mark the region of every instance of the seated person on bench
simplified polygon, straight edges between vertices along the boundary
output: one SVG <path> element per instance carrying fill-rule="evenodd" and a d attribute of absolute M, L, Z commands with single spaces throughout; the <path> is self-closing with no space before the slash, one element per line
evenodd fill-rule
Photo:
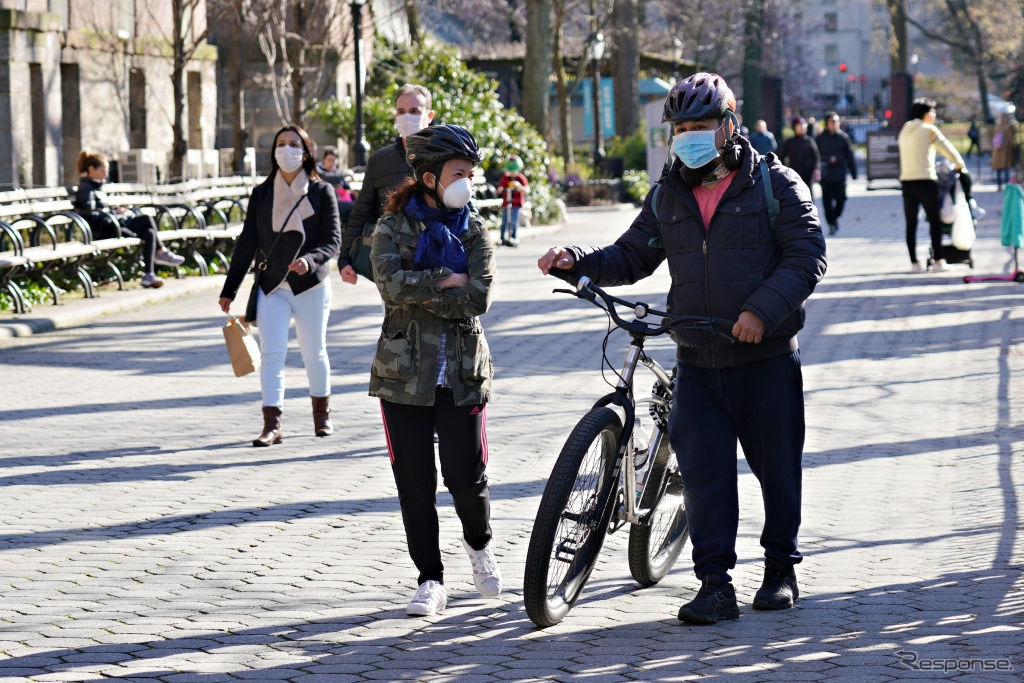
<path fill-rule="evenodd" d="M 167 249 L 159 239 L 157 224 L 151 216 L 143 214 L 134 215 L 128 209 L 108 207 L 102 186 L 108 175 L 109 166 L 106 158 L 102 154 L 83 151 L 79 155 L 78 166 L 81 177 L 73 204 L 75 209 L 90 225 L 94 239 L 114 238 L 124 234 L 139 238 L 142 243 L 142 255 L 146 272 L 141 281 L 142 287 L 157 288 L 163 286 L 163 280 L 155 274 L 155 265 L 180 266 L 185 259 Z M 113 211 L 119 225 L 115 225 L 108 211 Z"/>

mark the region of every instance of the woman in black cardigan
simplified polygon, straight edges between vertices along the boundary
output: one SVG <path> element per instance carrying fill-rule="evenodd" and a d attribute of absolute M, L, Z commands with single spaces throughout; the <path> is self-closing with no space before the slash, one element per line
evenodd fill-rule
<path fill-rule="evenodd" d="M 333 188 L 318 178 L 312 144 L 303 128 L 290 124 L 278 131 L 273 142 L 272 169 L 266 180 L 254 189 L 250 198 L 243 229 L 238 239 L 219 301 L 222 310 L 227 313 L 246 273 L 255 260 L 259 281 L 256 319 L 261 343 L 261 380 L 264 423 L 262 434 L 253 441 L 253 446 L 268 446 L 282 441 L 281 418 L 284 396 L 284 370 L 290 321 L 294 318 L 301 353 L 309 382 L 313 408 L 314 428 L 316 436 L 328 436 L 333 430 L 329 417 L 330 370 L 326 347 L 326 331 L 331 302 L 329 265 L 337 256 L 341 240 L 337 201 Z"/>
<path fill-rule="evenodd" d="M 159 288 L 165 283 L 155 272 L 155 264 L 176 267 L 182 265 L 185 259 L 167 249 L 159 238 L 157 224 L 151 216 L 122 207 L 109 207 L 102 188 L 108 176 L 109 164 L 104 155 L 84 150 L 80 153 L 77 166 L 81 176 L 73 202 L 74 209 L 89 223 L 94 239 L 109 239 L 125 235 L 137 237 L 141 240 L 141 256 L 146 270 L 140 285 L 147 288 Z"/>

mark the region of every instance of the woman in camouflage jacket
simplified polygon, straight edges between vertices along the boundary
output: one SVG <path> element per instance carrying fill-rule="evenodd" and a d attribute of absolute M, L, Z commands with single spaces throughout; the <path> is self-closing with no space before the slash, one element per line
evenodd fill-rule
<path fill-rule="evenodd" d="M 443 611 L 447 601 L 439 543 L 433 435 L 437 434 L 442 474 L 463 526 L 463 544 L 472 562 L 475 586 L 485 598 L 499 595 L 502 578 L 492 550 L 487 479 L 486 402 L 490 399 L 493 365 L 478 317 L 489 308 L 494 270 L 493 246 L 478 216 L 470 210 L 472 168 L 481 158 L 473 135 L 455 125 L 429 127 L 406 138 L 407 158 L 415 174 L 397 187 L 374 231 L 371 256 L 375 280 L 385 305 L 386 313 L 371 371 L 370 394 L 380 398 L 390 459 L 396 481 L 410 554 L 419 572 L 418 589 L 406 608 L 409 615 L 428 615 Z"/>

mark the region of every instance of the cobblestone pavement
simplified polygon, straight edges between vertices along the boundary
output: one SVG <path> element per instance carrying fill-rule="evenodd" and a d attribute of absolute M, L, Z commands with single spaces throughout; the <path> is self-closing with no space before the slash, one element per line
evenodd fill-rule
<path fill-rule="evenodd" d="M 372 286 L 335 283 L 330 335 L 336 435 L 314 439 L 304 374 L 295 348 L 289 358 L 284 444 L 265 450 L 247 446 L 260 427 L 257 377 L 234 378 L 227 364 L 214 290 L 103 317 L 83 326 L 4 343 L 0 350 L 0 492 L 0 676 L 5 680 L 159 679 L 168 681 L 271 680 L 679 680 L 728 674 L 750 679 L 957 677 L 966 680 L 1011 680 L 1024 674 L 1024 530 L 1020 513 L 1024 463 L 1024 332 L 1021 284 L 962 284 L 963 270 L 909 276 L 898 193 L 855 187 L 839 234 L 829 240 L 831 269 L 808 306 L 808 326 L 802 337 L 808 411 L 799 607 L 782 613 L 756 613 L 748 607 L 761 575 L 759 536 L 762 513 L 755 481 L 741 461 L 740 563 L 734 574 L 742 611 L 740 620 L 708 627 L 685 627 L 674 615 L 697 588 L 686 553 L 662 584 L 642 591 L 628 576 L 624 532 L 612 535 L 581 602 L 560 625 L 534 629 L 522 606 L 522 574 L 527 543 L 543 484 L 568 430 L 605 388 L 598 367 L 605 321 L 597 310 L 550 291 L 555 283 L 538 275 L 532 263 L 549 242 L 609 242 L 632 220 L 632 210 L 575 212 L 562 232 L 500 251 L 496 302 L 485 320 L 499 376 L 488 424 L 495 541 L 507 586 L 500 600 L 476 597 L 449 495 L 439 492 L 450 607 L 438 618 L 407 618 L 403 607 L 415 588 L 376 403 L 364 393 L 381 310 Z M 988 209 L 974 253 L 979 272 L 1001 272 L 1008 256 L 998 244 L 999 196 L 984 186 L 978 196 Z M 667 281 L 665 269 L 625 291 L 661 304 Z M 671 347 L 658 341 L 654 354 L 670 361 Z M 618 360 L 626 342 L 617 336 L 610 347 Z"/>

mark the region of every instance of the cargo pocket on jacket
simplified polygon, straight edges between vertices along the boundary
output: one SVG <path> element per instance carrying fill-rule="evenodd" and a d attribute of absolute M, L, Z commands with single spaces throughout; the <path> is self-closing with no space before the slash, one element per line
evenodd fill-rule
<path fill-rule="evenodd" d="M 479 382 L 491 378 L 493 371 L 492 361 L 487 342 L 483 333 L 483 328 L 476 319 L 459 323 L 459 331 L 460 377 L 464 380 Z"/>
<path fill-rule="evenodd" d="M 377 376 L 384 379 L 410 381 L 414 376 L 418 346 L 418 326 L 413 321 L 406 330 L 401 330 L 391 334 L 383 333 L 379 339 L 377 349 L 373 363 L 373 369 Z"/>

